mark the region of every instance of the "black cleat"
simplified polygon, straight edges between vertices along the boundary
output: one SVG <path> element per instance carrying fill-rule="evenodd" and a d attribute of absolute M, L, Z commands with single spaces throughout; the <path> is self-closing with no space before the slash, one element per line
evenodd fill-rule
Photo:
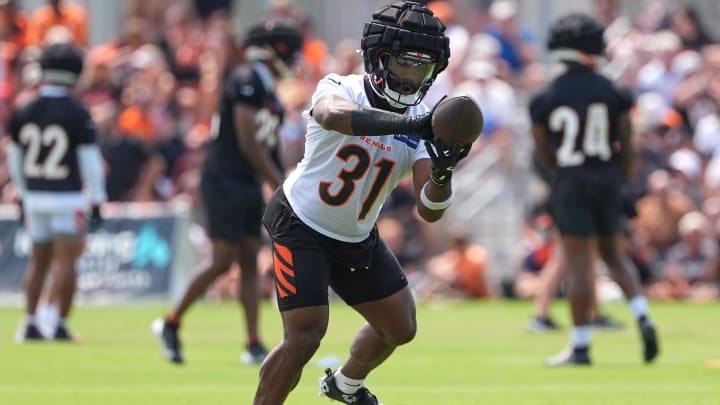
<path fill-rule="evenodd" d="M 347 394 L 343 392 L 337 387 L 333 373 L 331 369 L 327 368 L 325 371 L 326 376 L 320 378 L 320 395 L 346 404 L 357 405 L 383 405 L 377 399 L 367 388 L 363 386 L 355 394 Z"/>
<path fill-rule="evenodd" d="M 62 325 L 58 325 L 53 336 L 53 340 L 55 341 L 68 342 L 73 342 L 76 340 L 75 339 L 72 333 L 68 330 L 66 326 Z"/>
<path fill-rule="evenodd" d="M 626 326 L 621 322 L 617 321 L 605 315 L 600 314 L 592 320 L 590 326 L 594 329 L 599 330 L 603 330 L 614 331 L 623 330 Z"/>
<path fill-rule="evenodd" d="M 528 331 L 539 333 L 549 331 L 556 331 L 561 328 L 555 323 L 553 319 L 547 316 L 537 316 L 532 319 L 528 325 Z"/>
<path fill-rule="evenodd" d="M 557 355 L 551 358 L 546 361 L 546 366 L 551 367 L 574 366 L 587 366 L 591 365 L 591 360 L 589 356 L 589 347 L 575 348 L 569 348 Z"/>
<path fill-rule="evenodd" d="M 178 333 L 178 326 L 170 323 L 165 320 L 158 318 L 152 323 L 152 331 L 160 341 L 162 349 L 163 355 L 170 361 L 177 364 L 182 364 L 184 361 L 181 351 L 181 344 Z"/>
<path fill-rule="evenodd" d="M 645 363 L 650 363 L 659 355 L 659 347 L 656 330 L 653 324 L 646 318 L 642 317 L 638 322 L 643 345 L 643 354 Z"/>
<path fill-rule="evenodd" d="M 33 323 L 24 323 L 16 333 L 16 343 L 22 343 L 28 341 L 41 341 L 45 340 L 45 338 L 37 326 Z"/>
<path fill-rule="evenodd" d="M 245 350 L 241 355 L 241 362 L 246 365 L 252 365 L 261 364 L 264 360 L 268 354 L 267 350 L 260 342 L 248 345 Z"/>

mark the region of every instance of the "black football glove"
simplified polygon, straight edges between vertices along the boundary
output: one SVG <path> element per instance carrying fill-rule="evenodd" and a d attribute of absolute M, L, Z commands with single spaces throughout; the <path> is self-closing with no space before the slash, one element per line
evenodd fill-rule
<path fill-rule="evenodd" d="M 425 141 L 425 145 L 432 162 L 432 171 L 431 178 L 432 182 L 438 185 L 445 185 L 450 181 L 454 168 L 458 162 L 467 156 L 472 145 L 455 144 L 448 148 L 439 138 L 435 138 L 431 141 Z"/>
<path fill-rule="evenodd" d="M 101 213 L 100 205 L 93 205 L 92 208 L 88 228 L 90 232 L 94 232 L 101 227 L 104 220 Z"/>

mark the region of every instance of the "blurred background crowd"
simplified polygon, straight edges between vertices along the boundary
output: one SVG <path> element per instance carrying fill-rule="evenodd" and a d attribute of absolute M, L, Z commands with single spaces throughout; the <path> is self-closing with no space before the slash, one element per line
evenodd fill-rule
<path fill-rule="evenodd" d="M 192 206 L 197 230 L 202 229 L 203 220 L 199 192 L 199 170 L 203 160 L 224 75 L 242 60 L 242 31 L 234 17 L 239 0 L 124 0 L 118 17 L 120 29 L 109 42 L 90 39 L 88 1 L 53 0 L 27 5 L 21 0 L 0 0 L 0 133 L 4 134 L 9 111 L 35 93 L 40 78 L 39 51 L 48 43 L 70 41 L 86 49 L 86 68 L 77 92 L 97 123 L 106 172 L 108 193 L 111 202 L 152 202 L 185 201 Z M 546 186 L 533 162 L 526 101 L 554 72 L 542 40 L 544 33 L 521 18 L 549 1 L 538 1 L 528 12 L 528 2 L 512 0 L 423 0 L 446 24 L 452 52 L 449 69 L 441 74 L 424 102 L 431 106 L 444 95 L 468 94 L 476 100 L 483 111 L 486 125 L 472 152 L 457 170 L 456 203 L 442 222 L 427 225 L 416 217 L 410 183 L 398 189 L 386 203 L 378 226 L 388 245 L 396 252 L 419 299 L 533 297 L 533 285 L 550 253 L 552 221 L 544 209 Z M 636 211 L 628 218 L 626 243 L 652 299 L 716 301 L 720 270 L 720 45 L 716 28 L 720 7 L 713 1 L 639 0 L 586 0 L 587 10 L 606 25 L 608 49 L 606 73 L 635 93 L 633 119 L 638 160 L 634 177 L 627 191 Z M 280 133 L 283 161 L 288 171 L 302 158 L 305 126 L 301 116 L 317 81 L 330 71 L 345 74 L 363 71 L 358 35 L 346 38 L 323 38 L 315 32 L 324 21 L 313 20 L 305 1 L 277 0 L 262 2 L 262 17 L 278 16 L 296 20 L 306 37 L 298 75 L 279 84 L 278 95 L 288 112 Z M 0 203 L 12 203 L 14 195 L 5 160 L 9 137 L 0 137 Z M 218 282 L 209 297 L 221 299 L 237 296 L 237 269 Z M 604 298 L 620 297 L 609 281 L 598 284 Z M 266 295 L 272 294 L 271 273 L 267 273 Z M 264 251 L 260 260 L 269 268 L 269 253 Z M 353 21 L 359 32 L 364 21 Z M 200 237 L 197 248 L 207 247 Z"/>

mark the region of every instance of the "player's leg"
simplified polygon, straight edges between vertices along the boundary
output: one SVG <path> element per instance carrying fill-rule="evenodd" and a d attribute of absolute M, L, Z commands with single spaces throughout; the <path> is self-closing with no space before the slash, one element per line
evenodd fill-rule
<path fill-rule="evenodd" d="M 56 306 L 59 313 L 59 319 L 54 328 L 53 340 L 72 341 L 73 337 L 69 330 L 67 323 L 75 296 L 77 281 L 77 274 L 76 265 L 78 258 L 82 255 L 85 245 L 85 240 L 84 236 L 76 235 L 71 235 L 57 237 L 53 243 L 54 247 L 53 256 L 51 264 L 52 280 L 50 295 L 50 306 Z"/>
<path fill-rule="evenodd" d="M 303 368 L 316 352 L 327 329 L 329 316 L 328 292 L 330 265 L 322 248 L 314 247 L 313 236 L 298 223 L 290 228 L 284 227 L 291 239 L 304 240 L 305 248 L 291 248 L 278 241 L 273 241 L 273 256 L 276 297 L 281 315 L 283 327 L 283 340 L 267 355 L 260 368 L 259 381 L 253 405 L 281 405 L 300 380 Z"/>
<path fill-rule="evenodd" d="M 540 285 L 534 298 L 534 317 L 529 325 L 529 329 L 534 332 L 540 332 L 548 330 L 555 330 L 559 328 L 549 315 L 549 310 L 553 300 L 557 293 L 561 281 L 565 278 L 567 271 L 567 265 L 561 241 L 556 231 L 552 231 L 554 240 L 551 254 L 541 273 Z"/>
<path fill-rule="evenodd" d="M 261 296 L 257 258 L 259 252 L 260 242 L 258 238 L 254 237 L 247 237 L 242 240 L 237 249 L 237 260 L 239 264 L 241 272 L 240 283 L 240 301 L 242 305 L 245 317 L 245 322 L 247 337 L 247 342 L 246 347 L 241 356 L 241 361 L 245 364 L 260 364 L 267 355 L 267 351 L 261 342 L 259 328 L 259 307 Z"/>
<path fill-rule="evenodd" d="M 49 323 L 55 340 L 72 341 L 73 337 L 69 330 L 67 323 L 76 292 L 77 280 L 77 272 L 76 267 L 78 258 L 82 255 L 85 247 L 85 235 L 88 223 L 86 210 L 70 209 L 64 212 L 55 213 L 51 215 L 51 231 L 53 235 L 53 241 L 54 248 L 51 268 L 53 281 L 51 286 L 49 303 L 48 307 Z"/>
<path fill-rule="evenodd" d="M 51 242 L 33 242 L 31 257 L 26 269 L 25 278 L 25 285 L 26 317 L 18 331 L 16 338 L 18 342 L 29 340 L 40 340 L 44 339 L 36 317 L 39 299 L 42 293 L 49 269 L 53 250 L 53 246 Z"/>
<path fill-rule="evenodd" d="M 353 306 L 368 321 L 358 332 L 353 341 L 350 352 L 350 356 L 342 368 L 343 373 L 354 378 L 363 379 L 375 368 L 381 364 L 390 356 L 397 346 L 410 342 L 415 336 L 417 325 L 416 326 L 415 306 L 410 287 L 406 287 L 389 297 L 379 300 Z"/>
<path fill-rule="evenodd" d="M 600 295 L 598 292 L 597 284 L 598 278 L 597 274 L 592 278 L 593 284 L 593 290 L 595 294 L 593 301 L 592 312 L 592 328 L 609 331 L 615 331 L 624 329 L 623 323 L 616 320 L 605 314 L 602 309 Z M 595 269 L 598 269 L 598 263 L 599 257 L 593 260 Z"/>
<path fill-rule="evenodd" d="M 183 363 L 182 346 L 179 335 L 179 331 L 182 319 L 187 311 L 197 299 L 203 296 L 211 284 L 222 274 L 229 270 L 235 255 L 235 244 L 221 239 L 212 239 L 211 244 L 211 250 L 212 258 L 210 264 L 194 274 L 180 299 L 164 319 L 157 319 L 153 322 L 152 329 L 161 342 L 164 356 L 169 360 L 178 364 Z"/>
<path fill-rule="evenodd" d="M 400 265 L 395 257 L 382 240 L 378 239 L 369 267 L 365 268 L 343 269 L 333 273 L 331 284 L 336 292 L 368 321 L 356 334 L 351 345 L 349 358 L 334 374 L 326 369 L 326 377 L 321 380 L 321 392 L 328 397 L 347 403 L 369 405 L 378 404 L 377 398 L 364 386 L 364 382 L 369 373 L 385 361 L 398 346 L 409 342 L 414 338 L 417 330 L 415 303 Z"/>
<path fill-rule="evenodd" d="M 194 274 L 180 299 L 169 313 L 168 319 L 179 325 L 186 312 L 198 299 L 202 297 L 213 282 L 221 275 L 229 270 L 235 256 L 236 246 L 234 243 L 220 239 L 212 239 L 211 246 L 212 258 L 210 264 Z"/>
<path fill-rule="evenodd" d="M 647 298 L 644 296 L 638 272 L 622 245 L 622 231 L 625 224 L 625 216 L 622 209 L 623 199 L 620 187 L 615 187 L 615 193 L 608 192 L 603 194 L 606 199 L 599 210 L 600 220 L 597 225 L 598 233 L 598 251 L 601 258 L 605 263 L 611 276 L 621 289 L 629 303 L 632 313 L 637 320 L 643 344 L 643 359 L 648 363 L 654 360 L 660 351 L 655 326 L 650 322 Z"/>
<path fill-rule="evenodd" d="M 327 329 L 329 314 L 329 305 L 317 305 L 282 311 L 281 313 L 283 328 L 283 341 L 271 350 L 260 367 L 259 381 L 254 400 L 252 405 L 282 405 L 289 394 L 299 382 L 304 365 L 310 360 L 316 351 Z M 327 291 L 324 296 L 327 300 Z"/>
<path fill-rule="evenodd" d="M 29 316 L 34 315 L 37 310 L 38 304 L 48 272 L 52 258 L 53 246 L 52 242 L 39 242 L 33 243 L 31 257 L 27 267 L 25 281 L 26 305 L 26 311 Z"/>
<path fill-rule="evenodd" d="M 213 282 L 221 275 L 229 270 L 232 263 L 236 258 L 237 245 L 243 236 L 243 228 L 244 202 L 242 196 L 233 187 L 236 183 L 231 179 L 221 178 L 203 175 L 201 182 L 201 195 L 207 223 L 207 232 L 211 241 L 211 262 L 192 276 L 180 299 L 164 319 L 156 319 L 152 325 L 152 330 L 160 340 L 165 357 L 172 362 L 179 364 L 183 363 L 182 346 L 179 335 L 179 331 L 183 318 L 187 311 L 198 299 L 202 297 Z"/>
<path fill-rule="evenodd" d="M 16 335 L 16 342 L 22 342 L 28 340 L 40 340 L 44 339 L 37 317 L 38 304 L 43 291 L 52 258 L 53 246 L 51 239 L 50 216 L 44 213 L 30 211 L 24 205 L 24 224 L 30 238 L 33 242 L 31 256 L 25 274 L 25 285 L 26 315 L 19 328 Z"/>
<path fill-rule="evenodd" d="M 589 354 L 591 327 L 591 317 L 594 295 L 592 279 L 595 275 L 592 261 L 593 257 L 592 253 L 594 238 L 564 235 L 562 239 L 568 267 L 568 297 L 570 305 L 573 326 L 571 331 L 570 342 L 570 349 L 549 360 L 547 364 L 553 366 L 590 363 Z"/>
<path fill-rule="evenodd" d="M 242 213 L 242 235 L 237 246 L 236 258 L 240 266 L 241 275 L 240 280 L 240 300 L 244 310 L 247 339 L 247 344 L 241 356 L 241 362 L 245 364 L 260 364 L 267 355 L 267 351 L 260 339 L 259 322 L 260 285 L 259 281 L 258 258 L 261 240 L 261 220 L 265 207 L 261 189 L 255 185 L 238 185 L 235 191 L 238 196 L 242 196 L 243 200 Z"/>
<path fill-rule="evenodd" d="M 595 228 L 591 200 L 583 173 L 570 173 L 556 181 L 552 194 L 553 208 L 553 218 L 561 236 L 562 250 L 564 251 L 567 269 L 567 289 L 573 325 L 570 332 L 570 345 L 569 349 L 548 360 L 546 364 L 550 366 L 575 365 L 585 365 L 590 364 L 589 352 L 591 335 L 591 313 L 594 297 L 594 282 L 593 251 L 596 243 L 594 238 Z"/>
<path fill-rule="evenodd" d="M 656 330 L 649 317 L 649 307 L 648 302 L 642 291 L 638 273 L 629 258 L 623 253 L 618 235 L 599 237 L 598 242 L 598 248 L 601 256 L 609 270 L 611 276 L 621 289 L 629 304 L 631 310 L 638 323 L 643 343 L 643 357 L 646 362 L 652 362 L 659 353 L 659 348 Z"/>

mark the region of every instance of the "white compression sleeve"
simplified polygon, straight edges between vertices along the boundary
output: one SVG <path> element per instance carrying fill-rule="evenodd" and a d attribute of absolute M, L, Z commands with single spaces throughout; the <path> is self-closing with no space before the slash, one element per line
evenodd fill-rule
<path fill-rule="evenodd" d="M 77 152 L 81 175 L 83 180 L 90 191 L 91 200 L 93 204 L 98 204 L 106 201 L 107 197 L 105 185 L 105 178 L 100 151 L 96 144 L 82 144 L 78 146 Z"/>
<path fill-rule="evenodd" d="M 10 177 L 16 189 L 19 198 L 22 198 L 25 193 L 26 189 L 25 179 L 23 173 L 23 152 L 21 146 L 12 141 L 10 148 L 8 159 L 9 171 Z"/>

